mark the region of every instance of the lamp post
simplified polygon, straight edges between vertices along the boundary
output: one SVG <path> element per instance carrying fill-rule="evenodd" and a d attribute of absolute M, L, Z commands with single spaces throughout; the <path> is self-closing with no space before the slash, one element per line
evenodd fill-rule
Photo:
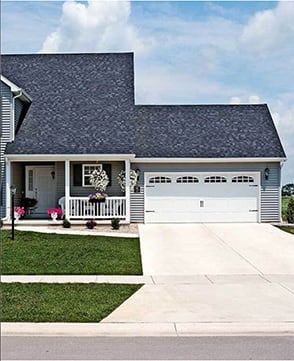
<path fill-rule="evenodd" d="M 10 186 L 11 198 L 11 215 L 12 223 L 11 236 L 11 240 L 14 240 L 14 230 L 15 226 L 14 217 L 14 202 L 16 191 L 16 187 L 13 185 Z"/>

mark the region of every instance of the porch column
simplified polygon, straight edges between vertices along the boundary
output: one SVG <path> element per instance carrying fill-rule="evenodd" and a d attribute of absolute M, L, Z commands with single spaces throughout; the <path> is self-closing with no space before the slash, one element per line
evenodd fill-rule
<path fill-rule="evenodd" d="M 67 160 L 65 162 L 65 218 L 69 220 L 70 216 L 70 204 L 69 200 L 70 196 L 70 162 L 71 161 Z"/>
<path fill-rule="evenodd" d="M 126 222 L 130 223 L 130 160 L 125 160 L 125 173 L 126 185 L 125 189 L 126 205 Z"/>
<path fill-rule="evenodd" d="M 11 160 L 10 162 L 7 158 L 6 160 L 6 171 L 5 169 L 6 174 L 6 178 L 5 182 L 6 186 L 6 215 L 5 219 L 8 221 L 12 220 L 11 219 L 11 197 L 10 193 L 11 179 Z"/>

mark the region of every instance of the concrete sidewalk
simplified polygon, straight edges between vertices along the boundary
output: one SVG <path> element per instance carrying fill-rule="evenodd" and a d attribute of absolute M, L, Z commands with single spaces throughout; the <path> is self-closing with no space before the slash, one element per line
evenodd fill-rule
<path fill-rule="evenodd" d="M 25 283 L 38 282 L 72 282 L 141 283 L 146 284 L 100 323 L 2 323 L 2 336 L 150 336 L 176 336 L 229 335 L 294 335 L 294 275 L 224 275 L 158 276 L 97 276 L 2 276 L 2 282 L 21 282 Z"/>

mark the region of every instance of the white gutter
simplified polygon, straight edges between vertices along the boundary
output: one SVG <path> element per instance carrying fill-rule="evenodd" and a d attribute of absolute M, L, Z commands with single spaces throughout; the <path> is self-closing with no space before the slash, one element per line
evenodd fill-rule
<path fill-rule="evenodd" d="M 5 154 L 5 158 L 11 161 L 62 161 L 69 160 L 90 161 L 117 160 L 117 161 L 134 160 L 135 158 L 135 154 Z"/>
<path fill-rule="evenodd" d="M 243 157 L 245 158 L 135 158 L 135 162 L 142 163 L 240 163 L 240 162 L 244 163 L 259 162 L 257 163 L 272 162 L 285 162 L 287 158 L 279 158 L 281 157 L 273 158 L 260 157 L 252 158 L 247 158 Z"/>

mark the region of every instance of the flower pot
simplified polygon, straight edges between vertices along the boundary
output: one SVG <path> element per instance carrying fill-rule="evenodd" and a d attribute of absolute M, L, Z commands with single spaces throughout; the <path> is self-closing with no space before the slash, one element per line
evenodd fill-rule
<path fill-rule="evenodd" d="M 99 202 L 97 203 L 105 203 L 106 198 L 100 198 L 96 200 Z"/>
<path fill-rule="evenodd" d="M 99 202 L 97 198 L 91 198 L 90 200 L 89 198 L 89 203 L 90 203 L 94 204 Z"/>
<path fill-rule="evenodd" d="M 57 212 L 54 212 L 50 214 L 51 218 L 52 218 L 53 222 L 57 222 L 57 218 L 58 216 Z"/>
<path fill-rule="evenodd" d="M 15 223 L 17 223 L 19 221 L 20 217 L 21 217 L 19 213 L 15 212 L 14 213 Z"/>

